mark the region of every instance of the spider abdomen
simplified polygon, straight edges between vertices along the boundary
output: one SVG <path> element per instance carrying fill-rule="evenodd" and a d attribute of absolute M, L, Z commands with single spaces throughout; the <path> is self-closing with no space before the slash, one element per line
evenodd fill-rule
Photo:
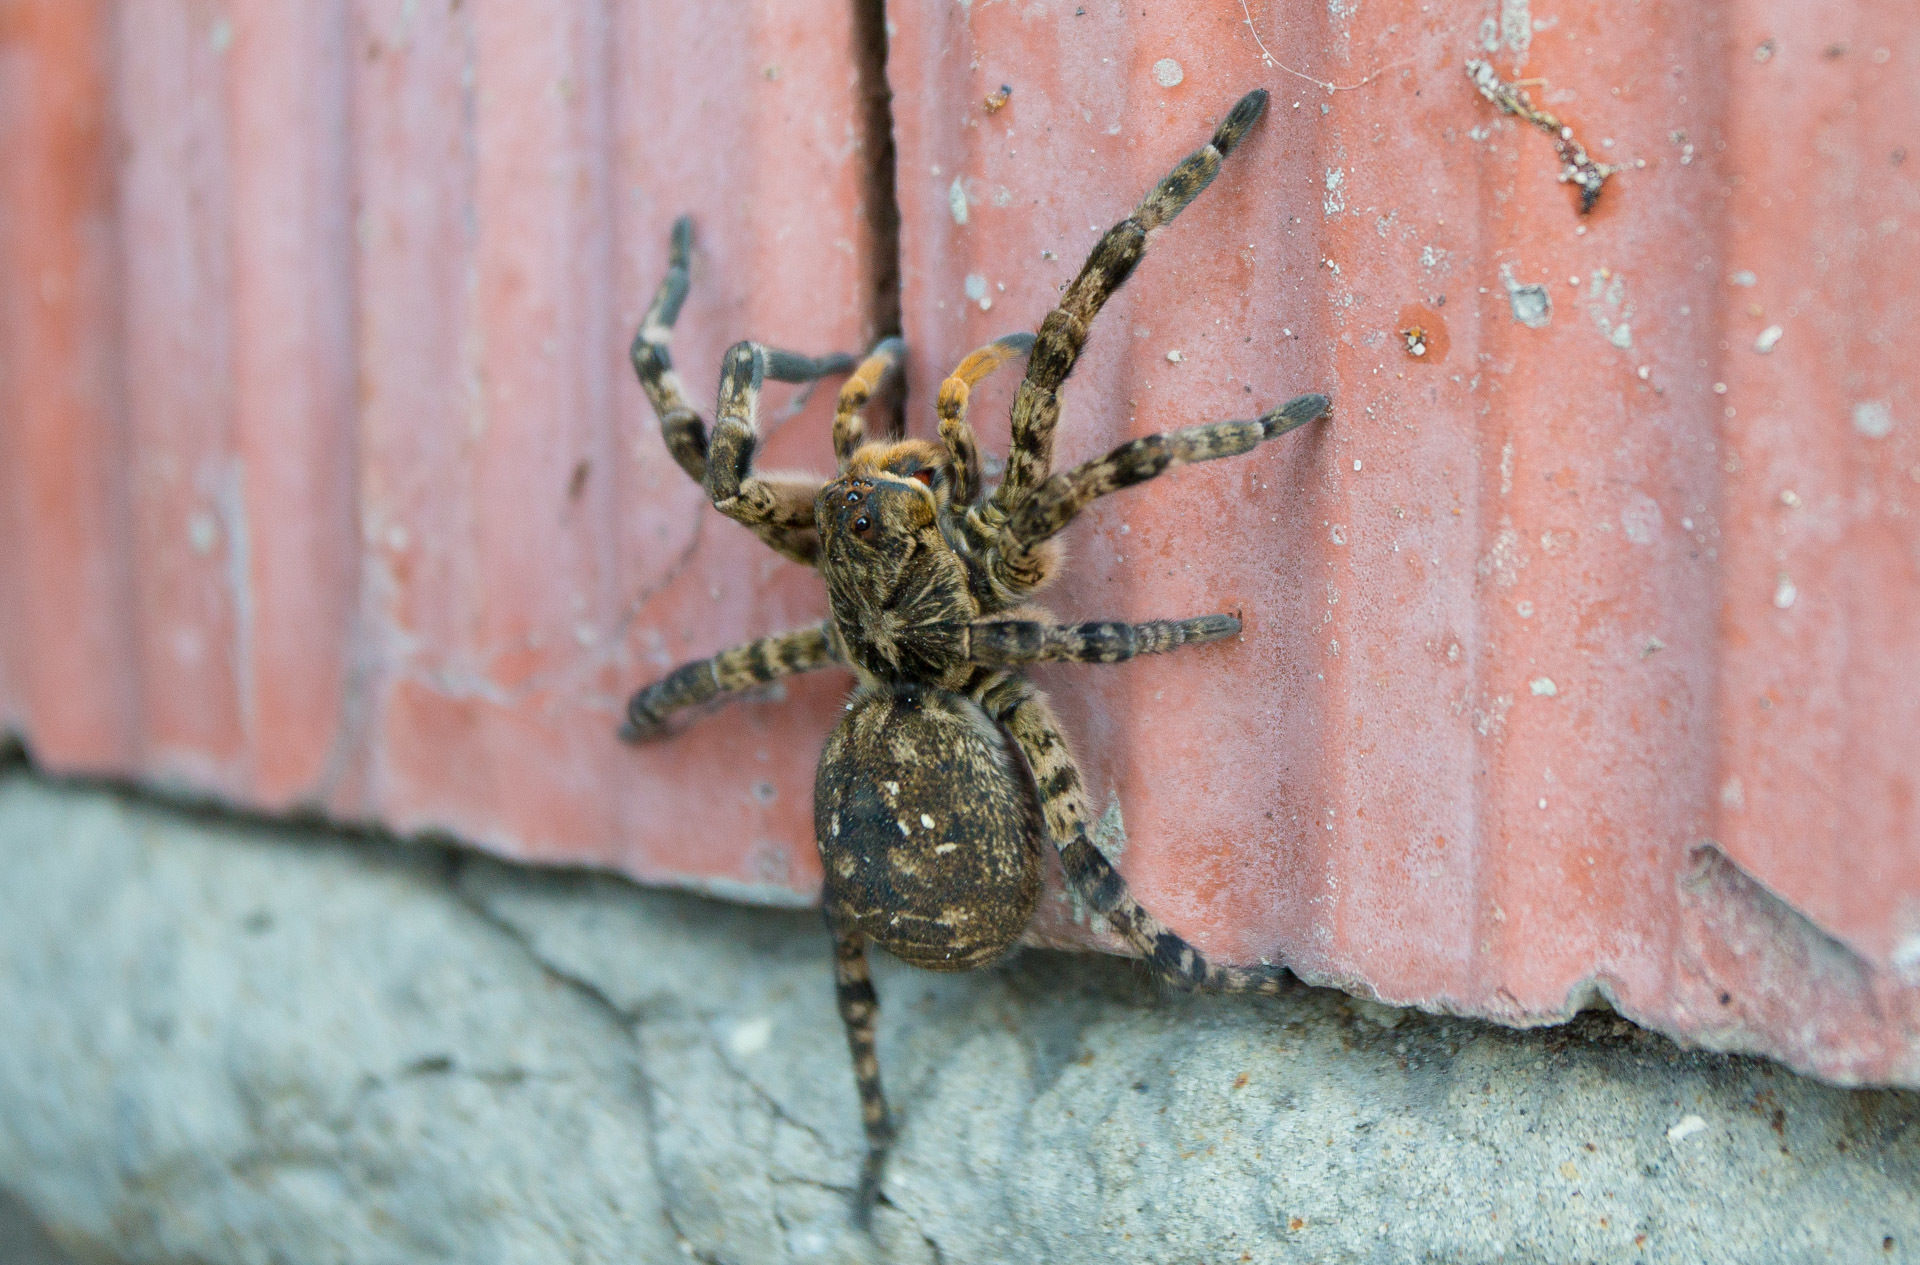
<path fill-rule="evenodd" d="M 1029 778 L 1001 731 L 975 702 L 962 696 L 925 687 L 901 686 L 862 693 L 827 740 L 815 782 L 815 827 L 825 872 L 825 900 L 834 925 L 864 935 L 911 964 L 932 970 L 965 970 L 982 965 L 1006 951 L 1028 925 L 1041 891 L 1042 822 Z"/>

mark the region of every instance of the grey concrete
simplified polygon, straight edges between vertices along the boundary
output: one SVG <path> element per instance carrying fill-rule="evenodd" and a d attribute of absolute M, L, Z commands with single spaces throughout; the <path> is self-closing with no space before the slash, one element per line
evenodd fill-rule
<path fill-rule="evenodd" d="M 430 849 L 198 818 L 15 777 L 0 781 L 0 1187 L 11 1188 L 74 1254 L 144 1261 L 775 1262 L 1683 1262 L 1920 1261 L 1920 1094 L 1824 1088 L 1756 1060 L 1683 1052 L 1608 1015 L 1533 1034 L 1396 1012 L 1310 989 L 1276 1001 L 1161 997 L 1128 963 L 1030 952 L 993 971 L 955 978 L 882 967 L 882 1059 L 904 1128 L 873 1239 L 851 1231 L 844 1210 L 860 1147 L 852 1087 L 831 998 L 827 945 L 813 915 L 734 907 L 592 877 L 531 873 Z"/>
<path fill-rule="evenodd" d="M 4 1190 L 0 1190 L 0 1265 L 68 1265 L 68 1260 L 48 1236 L 26 1208 Z"/>

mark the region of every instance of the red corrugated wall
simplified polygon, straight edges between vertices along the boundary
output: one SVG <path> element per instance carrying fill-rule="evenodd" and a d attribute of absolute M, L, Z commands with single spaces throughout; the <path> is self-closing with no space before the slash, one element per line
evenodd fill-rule
<path fill-rule="evenodd" d="M 1046 671 L 1134 884 L 1170 922 L 1222 957 L 1267 957 L 1391 1001 L 1537 1023 L 1598 997 L 1659 1029 L 1847 1080 L 1920 1082 L 1920 402 L 1904 334 L 1920 310 L 1920 39 L 1899 3 L 1426 3 L 890 3 L 885 13 L 899 231 L 889 224 L 874 8 L 643 0 L 0 1 L 0 717 L 50 770 L 111 775 L 272 811 L 297 807 L 768 901 L 806 900 L 819 876 L 808 824 L 812 765 L 846 680 L 822 673 L 636 752 L 611 739 L 623 694 L 677 662 L 820 614 L 818 583 L 712 512 L 668 459 L 624 355 L 680 211 L 701 229 L 675 360 L 704 397 L 726 344 L 745 335 L 812 351 L 859 348 L 891 321 L 895 255 L 917 427 L 943 369 L 987 337 L 1034 325 L 1096 237 L 1249 86 L 1274 91 L 1268 118 L 1107 309 L 1070 388 L 1063 461 L 1169 425 L 1249 414 L 1304 389 L 1336 398 L 1332 424 L 1101 502 L 1069 534 L 1076 567 L 1050 600 L 1075 618 L 1243 613 L 1244 638 L 1162 660 Z M 1474 57 L 1519 80 L 1618 173 L 1585 218 L 1545 135 L 1493 109 L 1462 69 Z M 825 469 L 827 395 L 773 395 L 768 464 Z M 984 438 L 1003 449 L 1010 379 L 975 395 Z"/>

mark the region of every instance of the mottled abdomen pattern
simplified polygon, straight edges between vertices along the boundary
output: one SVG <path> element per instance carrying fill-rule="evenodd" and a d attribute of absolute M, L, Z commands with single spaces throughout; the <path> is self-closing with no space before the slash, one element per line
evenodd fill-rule
<path fill-rule="evenodd" d="M 823 859 L 827 913 L 837 929 L 865 936 L 911 964 L 935 971 L 978 967 L 1005 952 L 1024 931 L 1040 894 L 1042 829 L 1037 801 L 1023 765 L 998 727 L 972 699 L 931 688 L 901 687 L 862 692 L 826 742 L 815 785 L 815 828 Z"/>

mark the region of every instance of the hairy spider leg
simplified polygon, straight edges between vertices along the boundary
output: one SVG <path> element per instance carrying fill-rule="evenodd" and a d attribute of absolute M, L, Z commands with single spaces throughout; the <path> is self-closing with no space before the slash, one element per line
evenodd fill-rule
<path fill-rule="evenodd" d="M 960 489 L 933 479 L 937 533 L 928 534 L 911 514 L 895 525 L 934 567 L 906 568 L 920 588 L 891 587 L 881 629 L 900 650 L 883 679 L 916 698 L 937 697 L 955 686 L 1020 754 L 1012 767 L 1023 824 L 1013 835 L 1031 851 L 1046 833 L 1076 890 L 1173 984 L 1188 989 L 1272 993 L 1288 986 L 1284 969 L 1215 965 L 1141 907 L 1088 834 L 1088 798 L 1065 738 L 1044 696 L 1021 677 L 1018 665 L 1044 661 L 1113 662 L 1233 635 L 1240 623 L 1229 614 L 1138 624 L 1094 623 L 1057 627 L 1043 610 L 1019 607 L 1021 590 L 1043 583 L 1058 546 L 1051 540 L 1092 500 L 1180 463 L 1236 454 L 1327 412 L 1324 397 L 1304 396 L 1255 421 L 1200 426 L 1140 440 L 1056 477 L 1051 468 L 1059 389 L 1071 371 L 1096 313 L 1142 257 L 1148 233 L 1175 217 L 1208 183 L 1267 106 L 1264 91 L 1239 101 L 1207 144 L 1183 161 L 1095 249 L 1037 336 L 1011 335 L 969 356 L 943 384 L 939 409 L 943 447 L 917 440 L 861 451 L 865 427 L 859 413 L 905 352 L 897 341 L 883 341 L 857 369 L 851 357 L 812 358 L 744 342 L 730 349 L 723 364 L 718 415 L 711 435 L 687 403 L 666 352 L 672 326 L 686 295 L 691 226 L 676 223 L 667 275 L 635 343 L 634 360 L 677 462 L 702 484 L 713 504 L 790 557 L 814 562 L 823 546 L 815 518 L 820 481 L 755 473 L 757 396 L 765 379 L 797 381 L 854 370 L 836 416 L 835 443 L 843 471 L 865 471 L 875 486 L 908 484 L 931 466 L 950 465 Z M 626 736 L 656 734 L 673 711 L 755 683 L 853 657 L 846 622 L 832 622 L 738 647 L 682 668 L 634 696 Z M 838 993 L 866 1125 L 868 1152 L 860 1177 L 855 1218 L 868 1222 L 894 1132 L 881 1087 L 874 1040 L 877 1005 L 867 965 L 867 929 L 833 922 Z M 966 420 L 968 393 L 994 367 L 1031 353 L 1013 410 L 1013 441 L 1007 480 L 983 500 L 978 445 Z M 857 567 L 828 569 L 836 621 L 860 623 L 872 594 L 855 586 L 856 576 L 894 572 Z M 934 798 L 951 808 L 977 786 L 941 787 Z M 963 505 L 965 529 L 954 533 L 944 514 Z"/>
<path fill-rule="evenodd" d="M 860 1173 L 854 1204 L 855 1224 L 866 1229 L 879 1194 L 883 1163 L 894 1139 L 894 1128 L 884 1095 L 875 1049 L 878 1002 L 871 980 L 864 936 L 833 927 L 837 1005 L 845 1028 L 861 1106 L 863 1125 L 868 1148 Z"/>
<path fill-rule="evenodd" d="M 687 400 L 685 389 L 673 367 L 670 350 L 673 329 L 689 291 L 693 225 L 690 216 L 677 217 L 670 231 L 668 269 L 630 347 L 630 359 L 660 423 L 663 440 L 677 465 L 704 488 L 709 474 L 709 439 L 705 422 Z M 811 564 L 819 548 L 810 513 L 811 495 L 805 498 L 809 511 L 798 523 L 785 514 L 746 524 L 772 548 L 795 561 Z M 847 371 L 854 363 L 850 356 L 836 355 L 813 358 L 786 352 L 768 351 L 767 375 L 783 381 L 799 382 Z M 780 500 L 787 501 L 798 495 L 794 488 L 782 487 Z"/>
<path fill-rule="evenodd" d="M 1218 126 L 1210 141 L 1181 161 L 1140 203 L 1131 215 L 1105 232 L 1055 309 L 1042 321 L 1025 377 L 1016 394 L 1011 416 L 1012 434 L 1006 477 L 990 502 L 995 510 L 1008 514 L 1051 472 L 1054 437 L 1061 407 L 1057 393 L 1074 366 L 1086 340 L 1090 324 L 1109 297 L 1123 284 L 1145 252 L 1148 233 L 1177 216 L 1215 178 L 1223 161 L 1265 111 L 1269 93 L 1258 89 L 1242 97 Z"/>
<path fill-rule="evenodd" d="M 970 663 L 988 666 L 1014 666 L 1041 662 L 1118 663 L 1143 655 L 1166 653 L 1182 646 L 1202 644 L 1238 634 L 1242 622 L 1233 615 L 1218 614 L 1173 621 L 1152 621 L 1135 624 L 1116 622 L 1090 622 L 1073 625 L 1056 625 L 1037 621 L 997 620 L 974 623 L 968 628 L 967 653 Z"/>
<path fill-rule="evenodd" d="M 673 329 L 689 291 L 693 225 L 690 216 L 677 217 L 670 232 L 668 268 L 630 346 L 630 360 L 658 418 L 665 444 L 678 465 L 696 482 L 704 485 L 707 460 L 707 438 L 704 420 L 688 402 L 684 387 L 673 368 L 670 351 Z"/>
<path fill-rule="evenodd" d="M 1059 723 L 1044 696 L 1024 681 L 1012 677 L 1018 688 L 1002 687 L 991 712 L 1025 755 L 1040 795 L 1044 819 L 1068 879 L 1078 894 L 1139 952 L 1157 974 L 1182 991 L 1277 994 L 1291 987 L 1291 976 L 1279 966 L 1241 967 L 1213 963 L 1139 904 L 1109 860 L 1092 844 L 1088 831 L 1089 810 L 1082 779 Z"/>
<path fill-rule="evenodd" d="M 718 695 L 735 693 L 785 676 L 811 671 L 838 662 L 826 623 L 817 626 L 776 634 L 729 648 L 712 657 L 687 663 L 636 693 L 630 698 L 620 736 L 631 742 L 664 734 L 668 717 L 675 711 L 707 702 Z"/>
<path fill-rule="evenodd" d="M 1180 465 L 1239 455 L 1329 413 L 1332 405 L 1324 395 L 1304 394 L 1254 420 L 1203 424 L 1130 440 L 1105 455 L 1048 478 L 1021 503 L 1004 526 L 987 559 L 988 573 L 1004 600 L 1011 600 L 1048 580 L 1052 555 L 1041 548 L 1095 499 L 1148 480 Z"/>
<path fill-rule="evenodd" d="M 838 396 L 832 434 L 834 449 L 839 466 L 843 469 L 851 455 L 865 441 L 865 419 L 862 412 L 889 374 L 898 371 L 905 357 L 906 345 L 900 337 L 889 337 L 878 343 L 843 385 Z"/>
<path fill-rule="evenodd" d="M 803 382 L 857 368 L 852 356 L 837 354 L 814 358 L 744 340 L 730 348 L 723 358 L 717 414 L 710 441 L 704 486 L 716 509 L 753 530 L 782 553 L 812 566 L 820 548 L 814 525 L 814 500 L 825 481 L 811 475 L 760 475 L 753 472 L 752 457 L 758 441 L 757 418 L 759 396 L 764 380 Z"/>
<path fill-rule="evenodd" d="M 950 504 L 971 507 L 982 488 L 982 473 L 976 437 L 967 419 L 968 400 L 973 387 L 1004 365 L 1029 353 L 1036 336 L 1023 332 L 1003 336 L 967 355 L 940 386 L 936 404 L 940 435 L 950 454 L 953 483 Z"/>

